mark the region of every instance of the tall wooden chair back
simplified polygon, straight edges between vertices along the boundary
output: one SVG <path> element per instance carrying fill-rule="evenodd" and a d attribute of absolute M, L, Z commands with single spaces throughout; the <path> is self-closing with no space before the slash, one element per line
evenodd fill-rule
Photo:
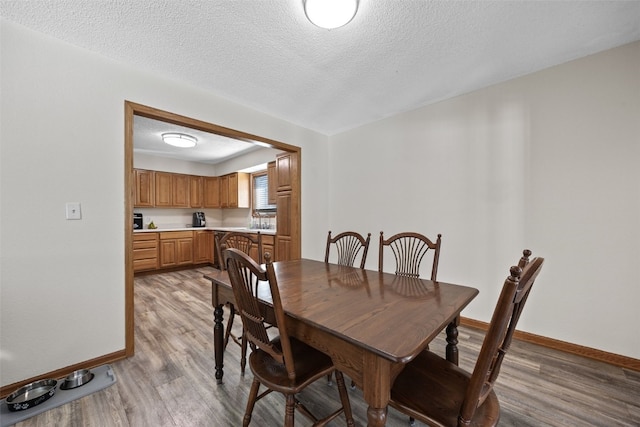
<path fill-rule="evenodd" d="M 226 263 L 230 281 L 231 281 L 238 311 L 242 319 L 245 335 L 250 344 L 266 352 L 275 360 L 285 365 L 290 379 L 295 379 L 295 373 L 289 338 L 286 328 L 284 314 L 275 275 L 269 253 L 268 260 L 264 269 L 242 251 L 232 248 L 227 248 L 224 253 L 226 257 Z M 259 301 L 259 293 L 261 289 L 258 282 L 267 282 L 263 284 L 268 287 L 272 301 L 276 324 L 270 324 L 266 322 L 263 310 Z M 275 346 L 271 341 L 266 330 L 271 326 L 277 326 L 280 334 L 280 347 Z"/>
<path fill-rule="evenodd" d="M 529 261 L 530 251 L 526 250 L 518 265 L 510 268 L 510 273 L 505 281 L 472 374 L 463 370 L 454 364 L 430 351 L 421 352 L 413 361 L 409 363 L 396 379 L 392 389 L 390 405 L 416 419 L 430 425 L 465 426 L 497 426 L 500 414 L 500 406 L 493 388 L 498 376 L 505 356 L 509 349 L 517 324 L 534 282 L 541 270 L 545 259 L 537 257 Z"/>
<path fill-rule="evenodd" d="M 433 253 L 433 260 L 430 279 L 435 281 L 437 276 L 439 258 L 441 242 L 441 234 L 438 234 L 436 241 L 434 242 L 427 237 L 421 234 L 413 232 L 405 232 L 396 234 L 385 240 L 381 230 L 380 235 L 378 270 L 382 273 L 384 266 L 384 246 L 390 247 L 395 259 L 395 274 L 410 277 L 420 277 L 420 266 L 423 259 L 430 249 Z"/>
<path fill-rule="evenodd" d="M 468 386 L 460 412 L 459 419 L 463 425 L 471 420 L 477 407 L 481 405 L 492 391 L 499 374 L 503 360 L 510 347 L 515 330 L 521 314 L 533 285 L 542 268 L 545 259 L 537 257 L 527 263 L 523 269 L 518 266 L 511 267 L 509 276 L 505 281 L 495 309 Z"/>
<path fill-rule="evenodd" d="M 284 427 L 294 427 L 294 412 L 297 410 L 314 422 L 313 426 L 324 426 L 344 412 L 348 427 L 354 427 L 350 404 L 342 373 L 336 370 L 330 357 L 310 346 L 288 335 L 286 325 L 286 319 L 270 254 L 265 254 L 265 267 L 263 268 L 241 250 L 231 248 L 224 251 L 225 259 L 237 306 L 242 319 L 246 340 L 250 342 L 254 350 L 250 355 L 249 364 L 254 375 L 242 426 L 247 427 L 251 420 L 254 405 L 259 400 L 273 391 L 280 392 L 286 396 Z M 342 406 L 328 415 L 321 419 L 316 418 L 296 397 L 305 387 L 320 378 L 335 373 Z M 271 299 L 275 323 L 266 324 L 267 308 L 261 299 Z M 270 340 L 266 330 L 271 324 L 279 329 L 279 336 Z M 260 385 L 265 386 L 267 390 L 259 394 Z"/>
<path fill-rule="evenodd" d="M 364 269 L 371 237 L 371 233 L 368 233 L 366 239 L 357 232 L 350 231 L 342 232 L 332 238 L 330 230 L 327 237 L 325 256 L 325 263 L 329 262 L 331 244 L 335 246 L 337 258 L 336 264 L 347 266 L 355 266 L 358 255 L 362 250 L 359 268 Z"/>
<path fill-rule="evenodd" d="M 241 251 L 251 257 L 255 257 L 255 259 L 262 261 L 262 236 L 260 232 L 254 233 L 237 232 L 231 231 L 223 234 L 215 233 L 215 248 L 218 253 L 219 266 L 221 270 L 226 270 L 226 263 L 224 262 L 223 251 L 227 248 L 233 248 Z M 241 347 L 241 356 L 240 361 L 241 375 L 244 376 L 246 366 L 247 354 L 247 343 L 243 332 L 242 336 L 238 336 L 232 332 L 236 310 L 234 304 L 228 304 L 230 312 L 229 319 L 226 326 L 224 338 L 224 343 L 225 349 L 230 340 Z"/>
<path fill-rule="evenodd" d="M 218 252 L 218 257 L 219 258 L 222 271 L 226 269 L 223 256 L 223 245 L 227 248 L 234 248 L 239 250 L 259 261 L 261 263 L 263 259 L 262 248 L 262 236 L 260 232 L 254 233 L 239 232 L 231 231 L 221 235 L 218 233 L 215 234 L 215 245 Z"/>

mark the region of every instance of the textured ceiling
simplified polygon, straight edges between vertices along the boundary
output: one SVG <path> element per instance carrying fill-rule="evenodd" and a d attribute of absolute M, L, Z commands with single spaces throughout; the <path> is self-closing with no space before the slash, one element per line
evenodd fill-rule
<path fill-rule="evenodd" d="M 479 1 L 361 0 L 356 17 L 346 26 L 332 30 L 319 29 L 307 21 L 300 0 L 137 0 L 133 1 L 81 0 L 18 1 L 0 0 L 0 15 L 6 19 L 95 52 L 195 86 L 223 97 L 324 134 L 331 135 L 360 125 L 640 39 L 640 1 Z"/>

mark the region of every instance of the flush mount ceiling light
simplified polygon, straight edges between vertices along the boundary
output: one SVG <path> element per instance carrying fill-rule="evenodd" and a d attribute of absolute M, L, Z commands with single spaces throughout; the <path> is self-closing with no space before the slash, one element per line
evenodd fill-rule
<path fill-rule="evenodd" d="M 193 136 L 181 133 L 163 133 L 162 138 L 165 143 L 170 145 L 182 148 L 190 148 L 195 146 L 197 142 L 197 138 L 193 137 Z"/>
<path fill-rule="evenodd" d="M 358 7 L 358 0 L 303 0 L 306 15 L 310 22 L 319 27 L 327 29 L 332 29 L 340 27 L 351 21 L 355 15 Z"/>

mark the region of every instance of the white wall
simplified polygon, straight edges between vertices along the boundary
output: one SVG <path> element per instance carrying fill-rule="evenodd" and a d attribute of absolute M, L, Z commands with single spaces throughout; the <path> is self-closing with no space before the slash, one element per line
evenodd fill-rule
<path fill-rule="evenodd" d="M 0 67 L 0 273 L 0 385 L 6 385 L 121 350 L 124 346 L 124 223 L 131 220 L 124 210 L 124 104 L 127 100 L 302 147 L 303 159 L 303 217 L 313 218 L 314 228 L 327 229 L 327 215 L 320 212 L 327 204 L 326 175 L 327 137 L 230 102 L 188 86 L 141 71 L 44 36 L 2 20 L 0 38 L 2 57 Z M 65 221 L 65 202 L 82 202 L 83 220 Z M 304 239 L 303 254 L 315 251 L 308 248 L 318 242 Z M 313 235 L 307 223 L 303 223 L 302 234 Z M 305 167 L 316 173 L 307 175 Z"/>
<path fill-rule="evenodd" d="M 488 322 L 502 282 L 525 247 L 547 260 L 518 327 L 525 331 L 640 359 L 640 309 L 640 280 L 638 276 L 640 229 L 640 43 L 634 43 L 371 124 L 330 138 L 330 228 L 336 232 L 348 229 L 372 233 L 372 244 L 366 267 L 377 268 L 379 231 L 384 231 L 386 237 L 401 231 L 418 231 L 434 238 L 440 232 L 443 236 L 438 279 L 480 288 L 480 294 L 462 315 Z"/>

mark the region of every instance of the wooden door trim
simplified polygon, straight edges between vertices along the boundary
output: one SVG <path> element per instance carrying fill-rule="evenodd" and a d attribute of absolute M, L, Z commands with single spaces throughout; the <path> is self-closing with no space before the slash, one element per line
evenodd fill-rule
<path fill-rule="evenodd" d="M 217 134 L 251 143 L 260 142 L 270 144 L 273 148 L 297 154 L 298 166 L 297 173 L 295 177 L 296 189 L 297 217 L 290 220 L 299 226 L 291 228 L 297 230 L 292 239 L 297 250 L 292 256 L 296 258 L 300 258 L 301 236 L 299 224 L 301 224 L 301 212 L 300 208 L 301 200 L 301 148 L 275 140 L 191 118 L 129 101 L 125 101 L 125 151 L 124 155 L 125 163 L 125 174 L 124 178 L 125 188 L 125 277 L 125 353 L 126 357 L 134 356 L 134 279 L 132 249 L 133 245 L 133 225 L 131 220 L 133 213 L 133 121 L 135 115 L 188 127 L 202 131 Z"/>

